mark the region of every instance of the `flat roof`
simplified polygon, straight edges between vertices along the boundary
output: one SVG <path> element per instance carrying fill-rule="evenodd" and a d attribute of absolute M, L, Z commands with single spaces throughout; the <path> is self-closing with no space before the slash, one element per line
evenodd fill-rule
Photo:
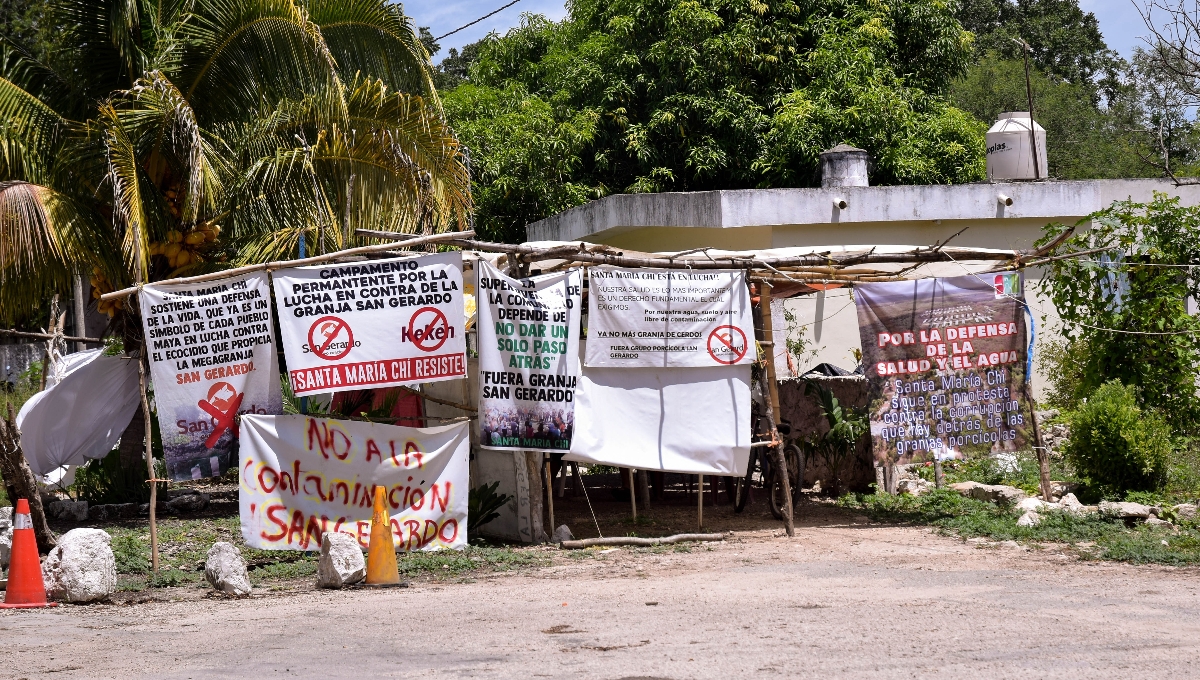
<path fill-rule="evenodd" d="M 570 209 L 526 226 L 528 241 L 600 240 L 626 231 L 657 227 L 688 227 L 726 229 L 753 227 L 957 220 L 1029 220 L 1074 222 L 1121 199 L 1149 201 L 1155 191 L 1181 196 L 1185 205 L 1200 205 L 1200 185 L 1177 185 L 1166 179 L 1101 180 L 973 183 L 957 185 L 915 185 L 864 187 L 771 189 L 612 195 Z M 1011 198 L 1011 205 L 1006 205 L 1002 197 Z M 835 205 L 844 200 L 846 208 Z"/>

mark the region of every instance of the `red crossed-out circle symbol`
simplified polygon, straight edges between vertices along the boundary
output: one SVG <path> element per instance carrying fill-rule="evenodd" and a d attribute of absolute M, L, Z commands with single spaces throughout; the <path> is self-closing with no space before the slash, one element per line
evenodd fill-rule
<path fill-rule="evenodd" d="M 213 418 L 213 431 L 205 441 L 205 446 L 210 449 L 214 447 L 224 431 L 232 428 L 236 438 L 239 428 L 234 420 L 245 393 L 239 394 L 233 386 L 226 382 L 217 382 L 210 387 L 207 401 L 201 399 L 197 405 Z"/>
<path fill-rule="evenodd" d="M 415 312 L 410 319 L 408 327 L 408 334 L 415 346 L 419 349 L 426 352 L 433 352 L 440 348 L 450 335 L 450 328 L 447 318 L 439 309 L 432 307 L 423 307 Z"/>
<path fill-rule="evenodd" d="M 740 328 L 732 325 L 717 326 L 708 336 L 707 347 L 709 355 L 718 363 L 728 365 L 734 364 L 741 360 L 746 354 L 748 345 L 745 334 Z"/>
<path fill-rule="evenodd" d="M 322 359 L 331 361 L 340 359 L 346 356 L 355 345 L 351 327 L 343 320 L 334 316 L 325 316 L 318 319 L 312 324 L 308 333 L 308 343 L 311 350 L 316 356 Z"/>

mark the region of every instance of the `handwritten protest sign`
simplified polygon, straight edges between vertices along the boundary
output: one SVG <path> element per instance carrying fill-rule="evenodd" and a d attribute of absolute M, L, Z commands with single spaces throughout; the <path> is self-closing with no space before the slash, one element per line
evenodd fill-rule
<path fill-rule="evenodd" d="M 204 283 L 143 286 L 140 297 L 143 324 L 168 475 L 174 480 L 219 476 L 234 463 L 233 450 L 238 434 L 238 417 L 242 414 L 276 414 L 282 412 L 278 363 L 274 347 L 270 291 L 265 273 L 257 273 Z"/>
<path fill-rule="evenodd" d="M 580 270 L 516 280 L 503 274 L 484 261 L 478 263 L 480 380 L 480 411 L 481 447 L 497 449 L 556 451 L 569 451 L 574 427 L 575 391 L 579 377 L 578 345 L 580 328 L 582 275 Z"/>
<path fill-rule="evenodd" d="M 585 362 L 588 367 L 706 367 L 750 364 L 755 360 L 753 327 L 750 312 L 750 301 L 743 271 L 715 270 L 623 269 L 608 267 L 595 267 L 589 270 L 589 332 Z"/>
<path fill-rule="evenodd" d="M 463 285 L 461 253 L 453 252 L 418 257 L 283 269 L 273 275 L 281 331 L 290 382 L 296 395 L 344 391 L 459 378 L 466 375 Z"/>
<path fill-rule="evenodd" d="M 858 285 L 855 293 L 866 374 L 872 383 L 870 414 L 874 453 L 877 461 L 906 463 L 932 459 L 962 458 L 972 454 L 1012 452 L 1026 445 L 1028 417 L 1027 405 L 1021 396 L 1026 375 L 1026 331 L 1022 313 L 1023 289 L 1019 272 Z"/>
<path fill-rule="evenodd" d="M 324 531 L 352 534 L 364 549 L 369 545 L 375 486 L 385 487 L 395 548 L 406 551 L 464 547 L 467 542 L 469 435 L 467 422 L 432 428 L 412 428 L 371 423 L 315 418 L 302 415 L 244 417 L 241 430 L 240 513 L 243 536 L 248 545 L 262 549 L 319 550 Z"/>

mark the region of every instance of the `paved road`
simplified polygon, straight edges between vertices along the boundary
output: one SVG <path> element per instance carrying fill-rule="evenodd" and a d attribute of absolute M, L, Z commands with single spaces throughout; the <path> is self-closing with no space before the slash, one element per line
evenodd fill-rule
<path fill-rule="evenodd" d="M 802 528 L 792 541 L 767 532 L 749 532 L 707 549 L 657 554 L 620 551 L 578 558 L 556 555 L 553 567 L 459 583 L 421 582 L 406 590 L 272 593 L 244 601 L 199 600 L 120 606 L 63 607 L 55 611 L 1 613 L 0 676 L 18 678 L 435 677 L 732 678 L 760 676 L 887 678 L 935 677 L 1056 678 L 1194 677 L 1200 673 L 1200 616 L 1196 570 L 1080 562 L 1060 554 L 966 543 L 918 529 L 862 524 Z"/>

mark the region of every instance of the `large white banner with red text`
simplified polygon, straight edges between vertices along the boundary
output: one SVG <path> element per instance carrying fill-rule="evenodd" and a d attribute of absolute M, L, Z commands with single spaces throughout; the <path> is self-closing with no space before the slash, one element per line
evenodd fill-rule
<path fill-rule="evenodd" d="M 466 375 L 463 284 L 461 253 L 453 252 L 414 257 L 284 269 L 272 274 L 290 384 L 295 394 L 325 393 L 460 378 Z"/>
<path fill-rule="evenodd" d="M 369 544 L 375 486 L 385 487 L 395 549 L 405 551 L 463 547 L 467 543 L 469 424 L 465 422 L 435 428 L 415 428 L 295 415 L 243 417 L 241 430 L 240 513 L 243 538 L 248 545 L 262 549 L 318 550 L 325 531 L 341 532 L 353 536 L 365 550 Z"/>
<path fill-rule="evenodd" d="M 282 411 L 278 365 L 275 350 L 269 286 L 265 272 L 206 282 L 168 285 L 148 284 L 142 288 L 139 301 L 168 476 L 177 481 L 219 476 L 236 463 L 234 448 L 238 433 L 238 417 L 242 414 L 276 414 Z"/>

